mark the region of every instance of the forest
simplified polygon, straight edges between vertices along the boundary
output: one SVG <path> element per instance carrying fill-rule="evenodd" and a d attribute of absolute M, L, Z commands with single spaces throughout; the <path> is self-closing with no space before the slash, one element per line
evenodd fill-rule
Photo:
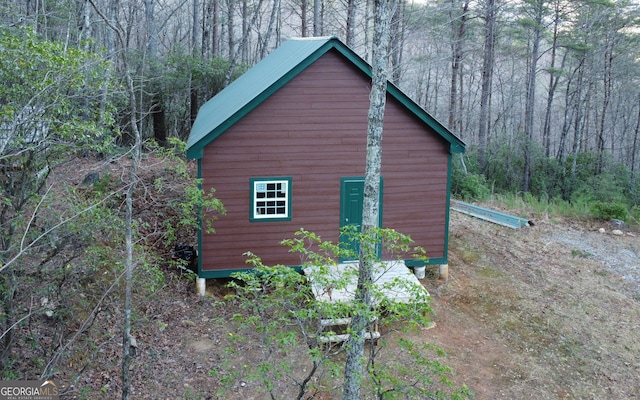
<path fill-rule="evenodd" d="M 393 15 L 389 56 L 391 81 L 469 144 L 468 156 L 455 162 L 463 174 L 454 184 L 454 190 L 467 196 L 481 196 L 485 185 L 492 191 L 529 193 L 538 198 L 576 202 L 613 202 L 629 210 L 640 201 L 637 178 L 640 128 L 640 93 L 637 89 L 639 5 L 635 1 L 575 0 L 478 1 L 462 0 L 415 2 L 401 0 Z M 85 89 L 85 103 L 90 88 L 100 93 L 99 107 L 114 120 L 108 125 L 104 119 L 100 127 L 120 145 L 131 142 L 134 120 L 144 140 L 153 138 L 163 146 L 169 136 L 185 140 L 200 105 L 289 37 L 337 35 L 364 58 L 371 60 L 373 5 L 368 1 L 223 1 L 215 0 L 102 2 L 93 0 L 69 2 L 35 1 L 6 2 L 0 13 L 6 41 L 31 39 L 47 42 L 81 63 L 86 78 L 97 71 L 102 77 Z M 123 74 L 125 67 L 131 76 L 135 107 L 125 101 Z M 100 65 L 71 54 L 74 49 L 104 62 Z M 31 58 L 28 65 L 34 71 L 47 68 Z M 3 59 L 5 68 L 10 65 L 10 58 Z"/>
<path fill-rule="evenodd" d="M 145 279 L 145 288 L 153 291 L 163 280 L 153 266 L 159 256 L 149 248 L 165 251 L 197 230 L 196 209 L 204 203 L 222 213 L 224 206 L 198 192 L 183 147 L 200 106 L 288 38 L 336 35 L 366 60 L 372 61 L 374 2 L 369 0 L 117 0 L 9 0 L 0 4 L 0 313 L 0 372 L 4 379 L 17 379 L 36 370 L 43 379 L 51 375 L 63 358 L 87 365 L 90 361 L 71 354 L 71 344 L 80 354 L 96 354 L 90 342 L 79 344 L 81 336 L 99 318 L 116 318 L 106 313 L 115 281 L 130 273 L 134 248 L 139 269 L 157 279 Z M 486 200 L 491 194 L 506 194 L 548 204 L 586 209 L 591 216 L 637 224 L 640 217 L 640 8 L 637 0 L 399 0 L 393 10 L 388 58 L 390 81 L 467 143 L 467 153 L 454 159 L 453 196 L 468 200 Z M 64 176 L 89 158 L 107 165 L 127 157 L 134 159 L 131 174 L 113 167 L 111 173 L 92 177 L 88 185 L 64 186 Z M 165 169 L 147 171 L 143 186 L 130 184 L 138 178 L 136 161 L 142 157 L 155 160 Z M 41 311 L 55 320 L 55 329 L 45 336 L 36 325 L 24 324 Z M 95 299 L 84 296 L 88 284 L 97 285 Z M 28 362 L 16 356 L 29 354 Z"/>

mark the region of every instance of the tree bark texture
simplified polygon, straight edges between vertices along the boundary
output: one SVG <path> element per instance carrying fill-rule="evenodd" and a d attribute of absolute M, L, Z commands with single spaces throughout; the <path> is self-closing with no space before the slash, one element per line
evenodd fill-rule
<path fill-rule="evenodd" d="M 456 133 L 460 133 L 460 128 L 458 125 L 459 117 L 458 102 L 462 97 L 461 86 L 458 82 L 461 77 L 461 67 L 463 55 L 463 46 L 466 28 L 467 16 L 469 5 L 469 0 L 465 0 L 461 13 L 458 17 L 453 11 L 450 14 L 453 34 L 452 49 L 451 74 L 451 82 L 450 89 L 448 121 L 449 129 Z"/>
<path fill-rule="evenodd" d="M 532 158 L 531 154 L 532 150 L 535 105 L 536 87 L 536 80 L 538 64 L 539 50 L 542 31 L 542 20 L 545 7 L 545 0 L 537 0 L 532 4 L 534 8 L 534 17 L 531 48 L 529 56 L 529 68 L 527 76 L 524 126 L 525 134 L 524 157 L 524 166 L 522 190 L 527 193 L 530 189 L 531 169 Z"/>
<path fill-rule="evenodd" d="M 495 29 L 496 7 L 495 0 L 487 0 L 485 7 L 485 25 L 484 54 L 482 76 L 482 85 L 480 103 L 480 108 L 478 138 L 478 161 L 481 171 L 486 171 L 486 156 L 489 127 L 489 109 L 492 83 L 494 63 Z"/>
<path fill-rule="evenodd" d="M 362 228 L 363 234 L 378 226 L 379 216 L 380 170 L 381 172 L 383 122 L 386 103 L 386 92 L 388 77 L 388 59 L 390 11 L 394 5 L 386 0 L 375 0 L 374 25 L 374 41 L 372 65 L 372 84 L 368 117 L 367 143 Z M 371 292 L 373 261 L 377 246 L 371 241 L 364 241 L 360 246 L 359 274 L 356 294 L 354 300 L 356 305 L 351 324 L 352 333 L 346 345 L 347 349 L 343 390 L 343 400 L 360 400 L 360 388 L 363 372 L 363 366 L 365 333 L 369 323 L 369 312 L 372 306 Z"/>
<path fill-rule="evenodd" d="M 347 14 L 346 29 L 346 45 L 352 48 L 355 48 L 355 28 L 356 18 L 357 4 L 357 0 L 348 0 Z"/>
<path fill-rule="evenodd" d="M 314 0 L 313 24 L 313 35 L 316 37 L 321 35 L 321 4 L 322 0 Z"/>

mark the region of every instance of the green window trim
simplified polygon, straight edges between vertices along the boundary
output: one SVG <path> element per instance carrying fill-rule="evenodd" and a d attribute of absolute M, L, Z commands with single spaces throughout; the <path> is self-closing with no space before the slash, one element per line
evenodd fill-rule
<path fill-rule="evenodd" d="M 260 178 L 250 178 L 250 222 L 266 222 L 291 221 L 291 209 L 292 177 L 260 177 Z"/>

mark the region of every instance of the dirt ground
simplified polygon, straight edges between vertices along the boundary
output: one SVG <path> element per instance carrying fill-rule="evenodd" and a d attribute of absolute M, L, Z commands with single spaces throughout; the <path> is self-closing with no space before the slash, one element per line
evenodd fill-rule
<path fill-rule="evenodd" d="M 535 226 L 517 230 L 494 225 L 453 212 L 451 220 L 449 279 L 444 282 L 429 274 L 423 283 L 433 296 L 435 328 L 420 332 L 415 339 L 438 345 L 448 353 L 445 362 L 455 370 L 455 384 L 466 384 L 478 399 L 631 399 L 640 397 L 640 291 L 638 283 L 619 272 L 625 268 L 637 275 L 640 257 L 640 238 L 631 235 L 619 236 L 598 233 L 597 229 L 561 220 L 537 220 Z M 226 363 L 222 343 L 229 332 L 221 322 L 233 311 L 213 304 L 225 294 L 223 282 L 209 282 L 209 297 L 200 298 L 193 293 L 193 283 L 183 279 L 176 279 L 154 303 L 146 305 L 147 314 L 140 318 L 136 328 L 140 354 L 134 365 L 134 393 L 136 398 L 161 399 L 267 398 L 257 394 L 252 384 L 239 379 L 223 397 L 213 396 L 221 383 L 210 373 Z M 109 373 L 95 369 L 84 375 L 83 383 L 94 387 L 91 398 L 104 392 L 104 399 L 118 394 L 117 364 Z M 242 353 L 259 350 L 245 342 Z"/>
<path fill-rule="evenodd" d="M 450 253 L 450 279 L 446 283 L 435 280 L 424 282 L 432 295 L 438 328 L 428 332 L 432 341 L 446 349 L 449 354 L 448 363 L 456 370 L 458 382 L 465 382 L 479 399 L 505 398 L 510 399 L 628 399 L 640 397 L 640 279 L 640 241 L 635 233 L 618 236 L 598 232 L 599 226 L 586 226 L 566 220 L 536 219 L 533 227 L 513 230 L 454 213 L 451 222 Z M 609 233 L 614 227 L 603 226 Z"/>
<path fill-rule="evenodd" d="M 429 270 L 423 283 L 432 296 L 434 328 L 412 334 L 412 339 L 437 345 L 449 354 L 443 361 L 455 371 L 454 382 L 458 385 L 466 384 L 478 399 L 640 399 L 640 234 L 625 230 L 621 236 L 611 234 L 615 226 L 566 220 L 542 215 L 529 215 L 535 226 L 516 230 L 492 224 L 452 211 L 449 246 L 449 279 L 444 281 Z M 181 272 L 165 267 L 166 286 L 150 297 L 138 298 L 132 331 L 137 340 L 137 354 L 132 366 L 134 399 L 262 399 L 267 397 L 257 391 L 254 383 L 242 378 L 241 368 L 259 348 L 253 342 L 238 343 L 238 353 L 231 355 L 224 351 L 234 333 L 229 321 L 235 310 L 222 302 L 227 291 L 224 280 L 209 280 L 207 297 L 196 296 L 194 281 Z M 77 364 L 70 356 L 54 378 L 64 393 L 62 398 L 109 399 L 120 397 L 121 316 L 116 312 L 101 314 L 95 325 L 110 339 L 95 344 L 88 362 Z M 235 369 L 238 376 L 229 382 L 231 389 L 223 395 L 217 395 L 225 368 Z M 523 215 L 522 210 L 502 210 Z"/>

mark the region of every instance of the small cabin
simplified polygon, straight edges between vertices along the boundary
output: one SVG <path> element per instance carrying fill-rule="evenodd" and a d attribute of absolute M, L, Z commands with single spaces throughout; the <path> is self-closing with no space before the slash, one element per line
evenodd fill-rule
<path fill-rule="evenodd" d="M 205 279 L 227 277 L 234 272 L 248 269 L 244 253 L 250 251 L 262 258 L 265 264 L 299 266 L 301 259 L 279 243 L 301 228 L 318 233 L 324 240 L 339 241 L 341 226 L 361 223 L 367 136 L 367 118 L 371 85 L 371 68 L 365 61 L 336 37 L 290 39 L 211 99 L 200 108 L 187 143 L 187 157 L 197 160 L 198 175 L 206 192 L 213 187 L 227 211 L 214 222 L 215 233 L 207 234 L 202 229 L 198 239 L 198 261 L 199 291 L 203 292 Z M 465 152 L 465 144 L 389 81 L 384 119 L 380 225 L 411 236 L 416 243 L 426 249 L 430 264 L 439 265 L 446 271 L 452 154 Z M 406 260 L 407 266 L 416 266 L 415 260 Z"/>

